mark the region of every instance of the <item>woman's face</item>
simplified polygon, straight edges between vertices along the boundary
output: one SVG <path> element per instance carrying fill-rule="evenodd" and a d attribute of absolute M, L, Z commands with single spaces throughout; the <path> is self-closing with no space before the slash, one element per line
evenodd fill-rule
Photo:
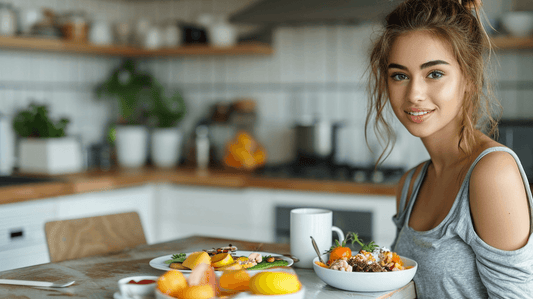
<path fill-rule="evenodd" d="M 427 32 L 421 31 L 415 31 L 398 37 L 392 47 L 389 58 L 388 73 L 388 92 L 391 105 L 395 114 L 408 131 L 415 136 L 422 138 L 434 135 L 436 133 L 442 134 L 447 132 L 456 133 L 460 126 L 460 112 L 466 89 L 466 82 L 457 62 L 449 45 L 441 39 Z"/>

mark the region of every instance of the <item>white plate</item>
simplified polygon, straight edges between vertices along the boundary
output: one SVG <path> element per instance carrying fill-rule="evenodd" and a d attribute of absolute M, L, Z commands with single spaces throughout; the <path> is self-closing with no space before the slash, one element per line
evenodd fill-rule
<path fill-rule="evenodd" d="M 232 252 L 232 256 L 244 256 L 248 257 L 252 253 L 258 253 L 264 256 L 270 256 L 282 258 L 288 262 L 287 266 L 291 266 L 294 262 L 292 259 L 275 253 L 264 252 L 252 251 L 238 251 Z M 156 269 L 167 271 L 172 269 L 164 262 L 171 259 L 172 255 L 167 255 L 156 258 L 152 259 L 149 263 L 150 266 Z M 250 274 L 261 271 L 263 270 L 249 270 Z M 189 273 L 193 270 L 178 270 L 184 273 Z M 221 275 L 221 271 L 215 271 L 217 276 Z M 188 257 L 192 252 L 186 254 Z"/>
<path fill-rule="evenodd" d="M 330 286 L 347 291 L 362 292 L 381 292 L 394 290 L 402 287 L 409 283 L 413 278 L 417 270 L 417 264 L 414 260 L 401 256 L 400 257 L 403 262 L 405 267 L 412 267 L 412 268 L 400 271 L 384 272 L 343 272 L 341 271 L 328 269 L 317 265 L 318 257 L 314 258 L 313 263 L 313 268 L 318 277 Z M 322 256 L 323 260 L 327 260 L 327 255 Z"/>

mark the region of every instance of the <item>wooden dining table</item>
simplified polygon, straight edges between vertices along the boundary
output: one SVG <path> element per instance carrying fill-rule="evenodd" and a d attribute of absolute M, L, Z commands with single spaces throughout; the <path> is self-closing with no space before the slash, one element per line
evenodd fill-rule
<path fill-rule="evenodd" d="M 113 298 L 115 293 L 119 291 L 117 282 L 122 278 L 143 275 L 159 276 L 166 273 L 162 270 L 153 268 L 148 264 L 152 259 L 172 254 L 198 251 L 231 245 L 237 246 L 238 250 L 267 252 L 290 256 L 290 244 L 264 243 L 232 239 L 227 239 L 199 236 L 192 236 L 163 243 L 141 245 L 134 248 L 129 248 L 122 251 L 108 254 L 58 262 L 43 264 L 0 272 L 0 279 L 9 279 L 43 281 L 52 282 L 62 280 L 75 280 L 74 284 L 65 288 L 52 288 L 5 285 L 0 285 L 0 298 L 15 298 L 19 299 L 28 298 Z M 305 289 L 305 299 L 376 298 L 415 298 L 405 293 L 414 294 L 414 288 L 412 282 L 404 287 L 404 292 L 397 291 L 385 293 L 358 293 L 343 291 L 329 286 L 319 279 L 312 269 L 302 269 L 293 267 Z M 410 287 L 412 292 L 405 292 Z"/>

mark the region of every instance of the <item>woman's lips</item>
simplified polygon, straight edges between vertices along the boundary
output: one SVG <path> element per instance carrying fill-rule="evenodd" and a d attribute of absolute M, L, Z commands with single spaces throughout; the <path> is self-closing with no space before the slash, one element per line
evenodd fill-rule
<path fill-rule="evenodd" d="M 434 110 L 425 110 L 413 109 L 410 111 L 406 111 L 406 113 L 411 120 L 412 121 L 416 123 L 422 123 L 428 117 L 432 114 Z"/>

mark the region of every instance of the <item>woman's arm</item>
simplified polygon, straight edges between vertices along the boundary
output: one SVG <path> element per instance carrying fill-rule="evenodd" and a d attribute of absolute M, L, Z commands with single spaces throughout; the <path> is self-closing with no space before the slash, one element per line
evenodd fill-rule
<path fill-rule="evenodd" d="M 521 175 L 515 160 L 509 153 L 498 151 L 488 154 L 480 160 L 474 169 L 470 181 L 470 206 L 474 227 L 477 234 L 484 242 L 493 247 L 503 250 L 515 250 L 524 246 L 527 242 L 530 232 L 530 223 L 529 204 Z"/>

